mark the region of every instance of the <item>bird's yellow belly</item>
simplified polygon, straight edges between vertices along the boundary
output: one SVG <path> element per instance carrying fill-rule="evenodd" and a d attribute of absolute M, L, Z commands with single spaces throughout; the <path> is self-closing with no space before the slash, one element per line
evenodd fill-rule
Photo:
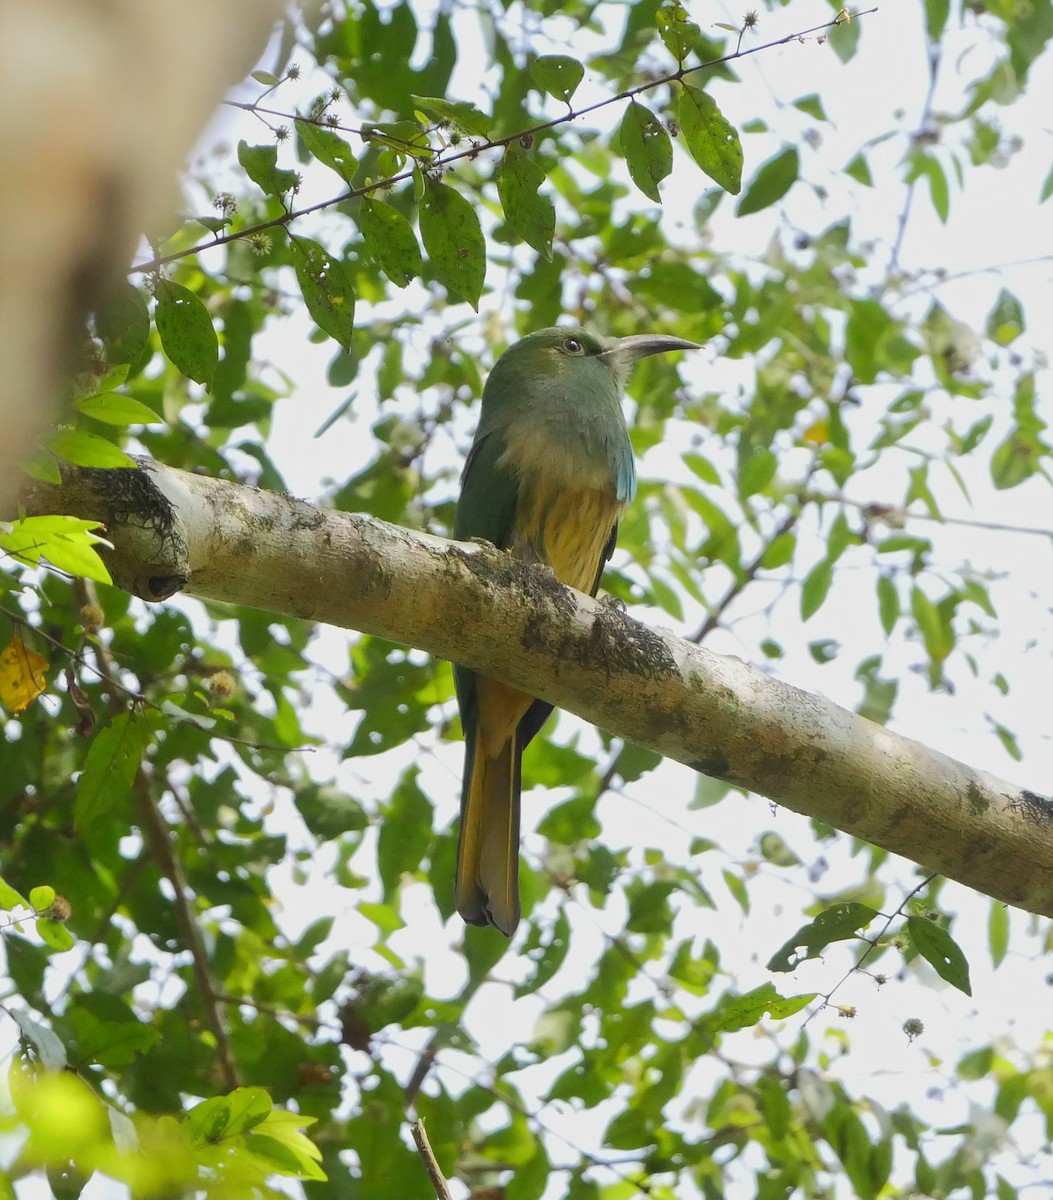
<path fill-rule="evenodd" d="M 546 485 L 540 480 L 534 480 L 531 487 L 525 480 L 521 485 L 516 515 L 516 535 L 512 551 L 520 557 L 548 565 L 561 583 L 591 593 L 595 588 L 604 552 L 623 506 L 612 493 L 591 488 L 577 489 Z"/>

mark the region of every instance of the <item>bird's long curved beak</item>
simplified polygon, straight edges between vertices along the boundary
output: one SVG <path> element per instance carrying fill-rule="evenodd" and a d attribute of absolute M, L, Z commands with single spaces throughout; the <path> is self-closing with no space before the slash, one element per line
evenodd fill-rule
<path fill-rule="evenodd" d="M 613 339 L 607 349 L 603 351 L 601 357 L 610 357 L 624 363 L 630 364 L 643 357 L 675 350 L 684 350 L 700 348 L 700 344 L 670 335 L 654 334 L 640 334 Z"/>

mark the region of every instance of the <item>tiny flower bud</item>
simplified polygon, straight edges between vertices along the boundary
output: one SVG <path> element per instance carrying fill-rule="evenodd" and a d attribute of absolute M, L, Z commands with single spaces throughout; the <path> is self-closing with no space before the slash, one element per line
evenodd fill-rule
<path fill-rule="evenodd" d="M 81 624 L 88 633 L 95 633 L 105 624 L 105 615 L 103 609 L 97 604 L 84 604 L 79 611 L 79 617 Z"/>
<path fill-rule="evenodd" d="M 227 671 L 217 671 L 209 678 L 209 690 L 216 699 L 226 699 L 233 695 L 236 688 L 236 681 L 233 675 Z"/>

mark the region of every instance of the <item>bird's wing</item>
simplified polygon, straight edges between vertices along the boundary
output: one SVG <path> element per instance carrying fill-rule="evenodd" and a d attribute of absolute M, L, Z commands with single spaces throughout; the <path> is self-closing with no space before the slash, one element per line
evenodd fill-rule
<path fill-rule="evenodd" d="M 504 439 L 496 430 L 477 439 L 468 456 L 462 475 L 462 487 L 456 510 L 453 533 L 455 540 L 484 539 L 501 548 L 506 548 L 512 539 L 518 487 L 515 475 L 505 467 L 497 465 L 505 449 Z M 477 721 L 477 699 L 474 672 L 455 664 L 454 668 L 455 686 L 465 736 L 469 743 Z"/>
<path fill-rule="evenodd" d="M 510 542 L 515 513 L 518 485 L 514 473 L 498 463 L 505 450 L 505 440 L 495 430 L 478 439 L 469 453 L 462 475 L 462 487 L 456 510 L 453 533 L 456 540 L 482 538 L 504 549 Z"/>

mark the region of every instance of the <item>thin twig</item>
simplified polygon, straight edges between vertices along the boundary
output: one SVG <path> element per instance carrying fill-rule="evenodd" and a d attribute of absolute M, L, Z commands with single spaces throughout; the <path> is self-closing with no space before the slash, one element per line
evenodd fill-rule
<path fill-rule="evenodd" d="M 969 518 L 942 515 L 900 508 L 895 505 L 872 501 L 864 502 L 839 494 L 832 494 L 815 498 L 845 505 L 859 510 L 869 522 L 881 522 L 895 529 L 912 520 L 926 521 L 942 525 L 951 525 L 991 532 L 1037 536 L 1047 539 L 1053 539 L 1053 529 L 1049 529 Z"/>
<path fill-rule="evenodd" d="M 897 230 L 885 276 L 887 278 L 896 272 L 913 203 L 914 194 L 920 176 L 916 176 L 907 185 L 905 200 L 897 221 Z M 934 100 L 940 63 L 940 51 L 938 45 L 932 44 L 929 49 L 930 80 L 918 126 L 912 137 L 912 142 L 918 141 L 926 131 Z"/>
<path fill-rule="evenodd" d="M 188 885 L 180 861 L 173 852 L 169 827 L 154 797 L 150 780 L 141 766 L 135 778 L 135 790 L 139 800 L 143 823 L 152 856 L 173 889 L 175 914 L 186 945 L 190 951 L 199 1000 L 209 1028 L 215 1039 L 218 1059 L 224 1084 L 228 1091 L 236 1088 L 239 1084 L 235 1061 L 221 1008 L 220 995 L 212 976 L 204 940 L 191 907 Z"/>
<path fill-rule="evenodd" d="M 424 1165 L 438 1200 L 452 1200 L 446 1180 L 440 1168 L 428 1139 L 423 1120 L 419 1117 L 410 1128 L 419 1155 Z"/>
<path fill-rule="evenodd" d="M 904 896 L 897 908 L 886 917 L 884 924 L 878 933 L 872 937 L 865 938 L 866 948 L 854 964 L 845 973 L 829 992 L 822 997 L 822 1003 L 810 1013 L 802 1024 L 802 1029 L 820 1012 L 829 1007 L 832 996 L 852 975 L 859 971 L 870 956 L 875 952 L 894 920 L 901 915 L 907 904 L 938 877 L 936 872 L 928 875 Z"/>
<path fill-rule="evenodd" d="M 434 171 L 466 159 L 472 159 L 489 150 L 504 147 L 539 134 L 615 103 L 630 99 L 663 85 L 682 81 L 686 76 L 797 41 L 845 23 L 845 17 L 840 13 L 831 20 L 807 29 L 789 34 L 759 46 L 737 51 L 692 67 L 681 67 L 676 71 L 625 90 L 615 95 L 504 137 L 476 142 L 467 149 L 426 159 L 427 170 Z M 334 198 L 288 211 L 277 217 L 166 255 L 159 255 L 133 266 L 128 273 L 150 273 L 171 262 L 277 227 L 284 227 L 299 218 L 412 179 L 418 168 L 416 162 L 413 167 L 391 176 L 349 189 Z M 852 15 L 853 19 L 879 11 L 876 6 Z"/>
<path fill-rule="evenodd" d="M 797 508 L 790 512 L 754 559 L 745 569 L 744 573 L 733 582 L 696 632 L 687 639 L 696 644 L 701 644 L 718 626 L 726 610 L 756 576 L 762 566 L 770 545 L 778 538 L 790 532 L 801 517 L 801 509 Z"/>
<path fill-rule="evenodd" d="M 182 930 L 185 943 L 191 954 L 199 999 L 216 1042 L 217 1052 L 225 1086 L 231 1091 L 238 1086 L 237 1071 L 215 984 L 211 975 L 206 948 L 188 899 L 189 890 L 181 864 L 172 849 L 170 829 L 155 799 L 151 781 L 145 768 L 140 764 L 135 777 L 134 788 L 140 804 L 144 830 L 151 855 L 163 875 L 172 886 L 177 920 Z M 126 712 L 125 697 L 128 691 L 116 678 L 114 663 L 107 646 L 99 639 L 92 642 L 97 671 L 111 708 Z M 98 594 L 91 580 L 77 579 L 74 585 L 75 596 L 80 604 L 98 605 Z"/>

